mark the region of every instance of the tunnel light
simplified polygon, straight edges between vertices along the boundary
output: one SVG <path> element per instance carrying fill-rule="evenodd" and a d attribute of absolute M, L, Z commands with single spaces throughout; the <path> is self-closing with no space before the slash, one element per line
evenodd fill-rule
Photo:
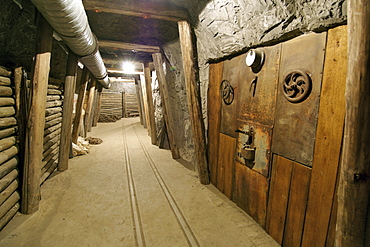
<path fill-rule="evenodd" d="M 136 72 L 135 71 L 135 67 L 133 63 L 129 62 L 124 62 L 123 65 L 123 71 L 128 74 Z"/>

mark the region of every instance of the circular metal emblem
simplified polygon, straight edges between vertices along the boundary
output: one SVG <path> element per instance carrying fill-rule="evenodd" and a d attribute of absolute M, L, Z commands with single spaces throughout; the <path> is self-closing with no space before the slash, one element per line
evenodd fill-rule
<path fill-rule="evenodd" d="M 228 80 L 224 80 L 221 82 L 220 89 L 221 97 L 226 105 L 230 105 L 233 102 L 234 98 L 234 90 L 229 81 Z"/>
<path fill-rule="evenodd" d="M 297 103 L 301 102 L 307 98 L 311 92 L 312 88 L 312 82 L 310 76 L 306 73 L 298 70 L 296 71 L 291 72 L 284 77 L 283 86 L 283 93 L 286 99 L 291 102 L 293 103 Z"/>

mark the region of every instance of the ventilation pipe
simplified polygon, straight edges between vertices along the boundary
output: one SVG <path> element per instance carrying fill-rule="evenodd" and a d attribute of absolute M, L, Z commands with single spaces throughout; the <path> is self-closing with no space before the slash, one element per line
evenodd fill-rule
<path fill-rule="evenodd" d="M 92 32 L 88 23 L 88 20 L 81 0 L 31 0 L 37 8 L 70 49 L 72 51 L 80 57 L 80 61 L 85 65 L 104 88 L 110 88 L 110 81 L 104 64 L 98 48 L 98 41 Z"/>

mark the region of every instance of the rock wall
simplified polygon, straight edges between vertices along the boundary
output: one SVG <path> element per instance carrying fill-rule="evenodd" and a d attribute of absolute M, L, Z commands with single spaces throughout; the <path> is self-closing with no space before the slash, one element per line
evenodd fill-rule
<path fill-rule="evenodd" d="M 0 10 L 0 63 L 12 67 L 18 65 L 24 66 L 29 73 L 31 72 L 33 58 L 35 54 L 36 36 L 37 29 L 35 25 L 36 21 L 36 11 L 34 5 L 28 0 L 19 0 L 15 1 L 11 0 L 3 0 Z M 51 62 L 50 77 L 64 80 L 67 60 L 67 49 L 65 45 L 53 39 L 52 48 Z"/>
<path fill-rule="evenodd" d="M 171 104 L 170 109 L 173 113 L 173 121 L 176 127 L 176 133 L 175 137 L 179 148 L 181 158 L 191 163 L 194 159 L 194 146 L 190 121 L 190 118 L 188 109 L 186 91 L 185 78 L 184 78 L 180 44 L 178 40 L 166 44 L 163 48 L 166 60 L 166 79 L 170 92 L 170 99 Z"/>

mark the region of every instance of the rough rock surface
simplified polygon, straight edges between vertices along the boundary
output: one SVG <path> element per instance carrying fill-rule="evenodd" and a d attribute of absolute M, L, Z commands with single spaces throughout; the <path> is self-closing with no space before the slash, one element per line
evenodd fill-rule
<path fill-rule="evenodd" d="M 187 102 L 186 89 L 185 80 L 183 72 L 183 68 L 181 54 L 181 48 L 178 40 L 173 42 L 166 44 L 163 48 L 166 59 L 166 80 L 168 84 L 171 106 L 171 110 L 173 113 L 173 121 L 176 127 L 176 133 L 175 137 L 177 142 L 180 153 L 181 158 L 191 163 L 194 159 L 194 146 Z"/>

